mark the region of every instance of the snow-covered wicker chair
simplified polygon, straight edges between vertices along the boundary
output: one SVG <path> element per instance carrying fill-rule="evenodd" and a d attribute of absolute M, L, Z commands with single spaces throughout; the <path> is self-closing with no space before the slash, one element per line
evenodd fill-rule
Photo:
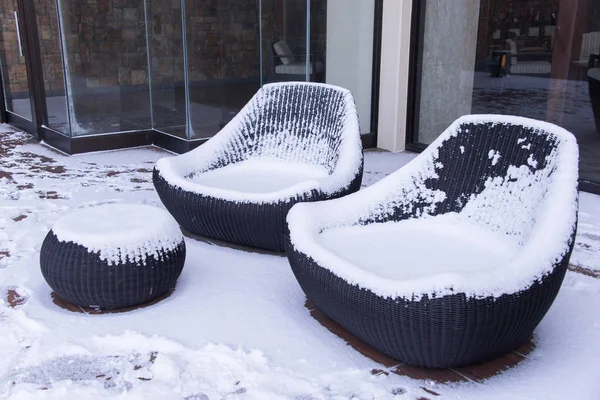
<path fill-rule="evenodd" d="M 306 295 L 316 307 L 355 336 L 387 355 L 411 364 L 438 368 L 460 366 L 483 361 L 513 350 L 528 339 L 555 299 L 565 274 L 572 249 L 577 220 L 578 188 L 578 146 L 572 134 L 555 125 L 519 117 L 475 115 L 460 118 L 420 155 L 404 167 L 370 187 L 341 199 L 311 204 L 297 204 L 286 217 L 289 230 L 287 254 L 293 271 Z"/>
<path fill-rule="evenodd" d="M 161 159 L 156 164 L 153 175 L 154 185 L 164 205 L 182 227 L 191 233 L 214 239 L 276 251 L 284 251 L 285 219 L 288 211 L 296 203 L 336 198 L 359 190 L 362 181 L 363 157 L 356 107 L 350 91 L 332 85 L 295 82 L 264 85 L 233 120 L 205 144 L 188 153 L 175 157 Z"/>

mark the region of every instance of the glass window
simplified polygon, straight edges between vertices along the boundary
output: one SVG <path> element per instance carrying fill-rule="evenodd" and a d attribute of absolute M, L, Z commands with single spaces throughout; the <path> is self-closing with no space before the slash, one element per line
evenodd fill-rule
<path fill-rule="evenodd" d="M 263 60 L 263 83 L 283 81 L 304 81 L 308 80 L 323 81 L 323 64 L 319 59 L 320 63 L 317 67 L 317 55 L 311 58 L 310 45 L 307 41 L 307 14 L 309 10 L 309 4 L 307 0 L 261 0 L 262 22 Z"/>
<path fill-rule="evenodd" d="M 189 122 L 189 138 L 194 139 L 211 137 L 230 121 L 257 91 L 260 87 L 260 30 L 258 1 L 241 1 L 217 0 L 209 2 L 184 1 L 186 31 L 185 49 L 187 56 L 187 86 Z"/>
<path fill-rule="evenodd" d="M 181 2 L 168 0 L 147 0 L 147 25 L 150 66 L 150 86 L 152 106 L 153 129 L 183 138 L 186 138 L 187 112 L 185 90 L 185 68 L 182 23 L 182 13 Z"/>
<path fill-rule="evenodd" d="M 65 62 L 65 85 L 70 127 L 73 136 L 146 129 L 150 129 L 150 103 L 148 79 L 148 62 L 144 2 L 82 2 L 71 0 L 58 0 L 63 58 Z"/>
<path fill-rule="evenodd" d="M 21 39 L 22 29 L 19 24 L 17 10 L 17 0 L 10 0 L 3 3 L 3 7 L 0 10 L 0 46 L 1 68 L 3 76 L 5 104 L 6 110 L 18 115 L 28 120 L 32 120 L 32 113 L 30 99 L 28 79 L 25 57 Z"/>
<path fill-rule="evenodd" d="M 416 114 L 414 118 L 415 142 L 429 144 L 455 119 L 463 114 L 484 113 L 518 115 L 553 122 L 572 132 L 577 138 L 580 148 L 580 178 L 600 183 L 600 122 L 596 117 L 600 117 L 600 62 L 597 56 L 600 52 L 600 12 L 592 0 L 459 0 L 450 2 L 443 0 L 418 1 L 421 24 L 417 60 L 417 79 Z"/>
<path fill-rule="evenodd" d="M 61 35 L 58 15 L 57 2 L 53 1 L 40 1 L 34 3 L 37 22 L 41 56 L 48 122 L 47 125 L 51 128 L 66 135 L 70 134 L 69 121 L 67 109 L 67 104 L 61 48 Z"/>

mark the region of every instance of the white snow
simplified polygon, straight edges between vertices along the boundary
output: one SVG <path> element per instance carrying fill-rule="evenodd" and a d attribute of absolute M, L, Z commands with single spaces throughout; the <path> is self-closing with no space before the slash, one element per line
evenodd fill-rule
<path fill-rule="evenodd" d="M 524 362 L 482 383 L 445 384 L 390 374 L 372 375 L 371 369 L 389 370 L 357 352 L 313 319 L 304 306 L 304 296 L 285 258 L 236 250 L 186 238 L 188 257 L 174 294 L 152 306 L 120 314 L 90 315 L 66 311 L 53 304 L 39 268 L 39 247 L 51 227 L 62 216 L 83 206 L 130 203 L 160 206 L 151 182 L 151 166 L 166 153 L 149 148 L 65 157 L 38 144 L 26 144 L 0 158 L 0 170 L 10 170 L 12 177 L 0 180 L 0 253 L 7 250 L 11 255 L 0 259 L 0 398 L 21 399 L 141 399 L 234 400 L 249 399 L 334 400 L 449 399 L 518 400 L 541 399 L 596 399 L 600 389 L 597 366 L 600 354 L 600 280 L 569 272 L 556 300 L 534 335 L 535 348 Z M 600 226 L 600 197 L 583 193 L 581 197 L 579 233 L 573 258 L 586 267 L 600 267 Z M 414 153 L 365 153 L 365 184 L 370 184 L 414 158 Z M 13 309 L 2 300 L 9 286 L 28 298 L 27 302 Z M 63 174 L 31 170 L 40 166 L 65 166 Z M 5 134 L 0 141 L 0 147 L 9 141 L 27 135 Z M 39 198 L 54 191 L 57 198 Z M 8 132 L 12 128 L 0 125 L 0 132 Z M 424 389 L 441 394 L 436 397 Z"/>
<path fill-rule="evenodd" d="M 501 156 L 499 152 L 495 150 L 490 150 L 488 154 L 488 158 L 492 160 L 492 165 L 496 165 L 499 160 Z"/>
<path fill-rule="evenodd" d="M 143 264 L 148 256 L 152 255 L 158 259 L 161 255 L 160 250 L 167 251 L 173 250 L 182 243 L 183 237 L 179 226 L 170 214 L 162 209 L 152 206 L 136 204 L 105 204 L 96 206 L 82 208 L 67 214 L 56 221 L 52 228 L 59 241 L 71 242 L 84 246 L 91 252 L 98 252 L 100 258 L 107 261 L 111 264 L 116 264 L 130 260 Z"/>
<path fill-rule="evenodd" d="M 244 161 L 208 171 L 195 174 L 190 178 L 194 183 L 208 187 L 244 193 L 261 193 L 276 192 L 306 182 L 316 181 L 329 175 L 327 170 L 321 166 L 259 159 Z"/>
<path fill-rule="evenodd" d="M 503 235 L 495 234 L 482 229 L 474 224 L 461 221 L 456 214 L 447 214 L 439 217 L 406 220 L 398 222 L 379 223 L 327 229 L 321 233 L 322 244 L 337 255 L 365 270 L 385 279 L 396 280 L 407 280 L 432 277 L 449 273 L 464 275 L 472 274 L 476 272 L 491 272 L 504 264 L 518 252 L 518 246 Z"/>

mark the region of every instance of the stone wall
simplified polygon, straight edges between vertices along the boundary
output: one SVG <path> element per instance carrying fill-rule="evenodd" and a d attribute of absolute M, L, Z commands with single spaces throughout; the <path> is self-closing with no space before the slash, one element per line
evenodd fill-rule
<path fill-rule="evenodd" d="M 551 48 L 551 43 L 545 43 L 546 39 L 543 30 L 543 26 L 556 25 L 555 17 L 559 8 L 559 0 L 517 0 L 510 2 L 502 0 L 482 0 L 480 5 L 477 50 L 477 59 L 481 61 L 490 55 L 492 45 L 504 46 L 506 38 L 514 38 L 515 34 L 509 30 L 518 29 L 521 36 L 527 38 L 530 47 L 544 47 Z M 540 27 L 538 36 L 528 37 L 530 27 Z M 493 33 L 498 30 L 500 31 L 500 39 L 493 39 Z"/>
<path fill-rule="evenodd" d="M 59 91 L 64 93 L 64 75 L 60 39 L 60 34 L 57 13 L 57 5 L 56 0 L 34 0 L 40 45 L 40 49 L 42 61 L 45 86 L 46 91 L 51 92 Z"/>
<path fill-rule="evenodd" d="M 151 63 L 151 73 L 153 89 L 160 88 L 164 86 L 171 86 L 175 83 L 184 83 L 184 64 L 182 30 L 182 12 L 180 0 L 173 1 L 169 0 L 149 0 L 148 17 L 151 24 L 149 31 L 150 34 L 149 39 Z"/>
<path fill-rule="evenodd" d="M 259 15 L 258 2 L 254 0 L 208 0 L 189 3 L 186 8 L 187 40 L 189 67 L 189 79 L 193 82 L 197 81 L 260 78 L 259 27 Z"/>
<path fill-rule="evenodd" d="M 60 0 L 62 5 L 63 17 L 63 26 L 66 38 L 67 58 L 74 88 L 96 88 L 102 86 L 135 85 L 143 85 L 147 83 L 148 75 L 146 36 L 146 29 L 144 19 L 144 3 L 138 0 Z"/>
<path fill-rule="evenodd" d="M 59 0 L 61 5 L 67 62 L 73 93 L 84 94 L 97 89 L 124 86 L 143 86 L 148 84 L 148 55 L 150 60 L 153 87 L 180 84 L 184 81 L 184 68 L 181 0 L 148 0 L 150 56 L 146 40 L 146 28 L 143 2 L 138 0 Z M 259 9 L 257 0 L 206 0 L 187 3 L 186 13 L 189 78 L 191 82 L 255 79 L 260 77 Z M 285 38 L 293 48 L 302 50 L 305 45 L 306 22 L 304 17 L 306 10 L 304 0 L 263 0 L 263 73 L 270 74 L 273 69 L 273 43 Z M 57 0 L 34 0 L 38 28 L 46 91 L 62 91 L 65 87 L 58 19 Z M 0 45 L 5 54 L 6 72 L 11 92 L 27 92 L 27 83 L 24 57 L 18 57 L 16 27 L 12 11 L 16 9 L 16 0 L 0 0 L 0 21 L 3 33 Z M 324 53 L 326 38 L 326 1 L 311 0 L 311 51 Z"/>

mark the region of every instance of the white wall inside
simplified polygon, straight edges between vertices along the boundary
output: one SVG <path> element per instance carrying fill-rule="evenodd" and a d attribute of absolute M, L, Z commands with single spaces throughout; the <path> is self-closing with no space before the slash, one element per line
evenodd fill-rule
<path fill-rule="evenodd" d="M 377 147 L 391 151 L 402 151 L 405 147 L 408 97 L 408 80 L 409 72 L 411 23 L 412 13 L 412 0 L 384 0 L 383 8 L 380 79 L 379 96 L 379 111 L 377 133 Z"/>
<path fill-rule="evenodd" d="M 361 133 L 370 133 L 372 76 L 374 20 L 374 0 L 327 0 L 327 37 L 326 82 L 349 89 L 353 94 L 358 110 Z"/>

